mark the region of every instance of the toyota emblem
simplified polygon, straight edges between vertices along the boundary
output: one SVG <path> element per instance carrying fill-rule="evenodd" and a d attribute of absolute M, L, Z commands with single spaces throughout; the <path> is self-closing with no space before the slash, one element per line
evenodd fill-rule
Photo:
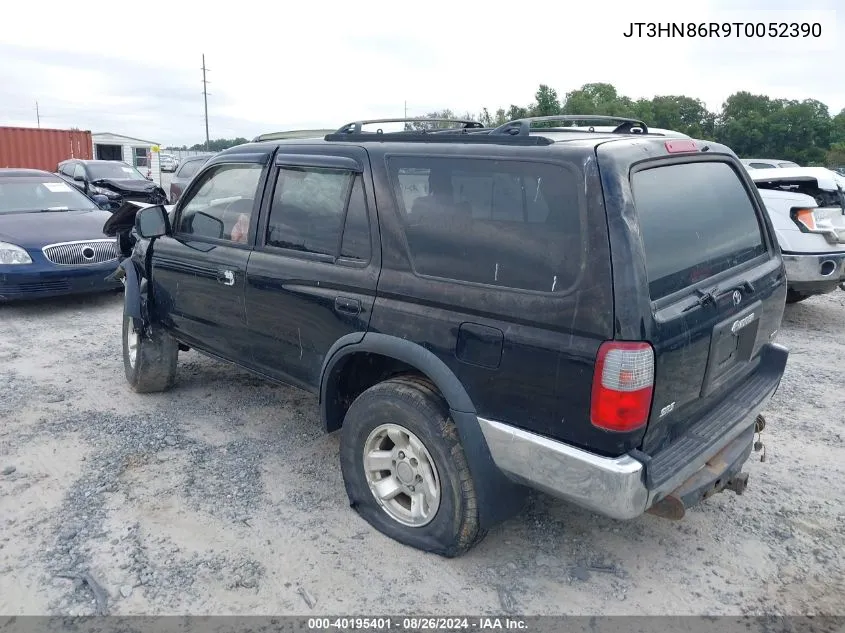
<path fill-rule="evenodd" d="M 90 247 L 85 247 L 82 251 L 82 255 L 84 259 L 89 260 L 90 260 L 94 259 L 95 255 L 94 249 Z"/>
<path fill-rule="evenodd" d="M 735 289 L 732 295 L 732 299 L 733 303 L 735 306 L 740 304 L 742 299 L 742 295 L 740 291 Z"/>

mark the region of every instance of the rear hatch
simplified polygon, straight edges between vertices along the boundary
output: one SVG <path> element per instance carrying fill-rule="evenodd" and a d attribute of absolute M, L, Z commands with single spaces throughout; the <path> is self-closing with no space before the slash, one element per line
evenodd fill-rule
<path fill-rule="evenodd" d="M 741 165 L 726 147 L 699 142 L 646 139 L 634 141 L 615 141 L 600 145 L 597 150 L 606 199 L 613 257 L 618 340 L 647 340 L 654 349 L 654 378 L 652 404 L 640 450 L 653 456 L 689 433 L 717 441 L 722 426 L 732 427 L 742 420 L 741 407 L 729 408 L 731 402 L 743 401 L 752 405 L 778 384 L 783 367 L 766 361 L 768 344 L 775 338 L 784 310 L 786 287 L 783 266 L 771 226 L 756 189 Z M 622 212 L 621 223 L 616 218 L 614 189 L 618 191 Z"/>

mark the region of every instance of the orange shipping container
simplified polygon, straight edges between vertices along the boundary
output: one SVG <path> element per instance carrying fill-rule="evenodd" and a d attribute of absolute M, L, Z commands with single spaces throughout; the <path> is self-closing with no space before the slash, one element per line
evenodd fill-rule
<path fill-rule="evenodd" d="M 70 158 L 91 159 L 93 150 L 91 131 L 33 128 L 9 127 L 0 127 L 0 167 L 10 167 L 40 169 L 55 172 L 59 162 Z"/>

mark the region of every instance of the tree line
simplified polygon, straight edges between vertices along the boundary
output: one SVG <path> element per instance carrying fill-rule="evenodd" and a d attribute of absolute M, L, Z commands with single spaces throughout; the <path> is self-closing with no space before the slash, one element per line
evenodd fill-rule
<path fill-rule="evenodd" d="M 511 120 L 534 116 L 546 116 L 562 114 L 594 114 L 636 118 L 650 126 L 678 131 L 696 138 L 708 139 L 727 145 L 741 157 L 774 158 L 794 161 L 801 165 L 837 167 L 845 165 L 845 108 L 833 117 L 825 104 L 815 99 L 793 100 L 772 98 L 741 91 L 729 96 L 718 113 L 709 111 L 701 100 L 683 95 L 666 95 L 634 100 L 619 93 L 613 85 L 606 83 L 588 83 L 560 98 L 556 90 L 542 83 L 535 94 L 533 103 L 523 106 L 511 104 L 508 108 L 499 108 L 492 112 L 485 107 L 477 116 L 469 113 L 459 116 L 449 109 L 430 113 L 424 118 L 465 118 L 481 122 L 485 126 L 499 125 Z"/>

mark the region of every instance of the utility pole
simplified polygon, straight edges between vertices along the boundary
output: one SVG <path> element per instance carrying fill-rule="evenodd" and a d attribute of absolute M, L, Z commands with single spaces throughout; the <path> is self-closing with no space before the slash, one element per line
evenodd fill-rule
<path fill-rule="evenodd" d="M 204 108 L 205 127 L 206 137 L 206 151 L 209 151 L 210 140 L 209 137 L 208 115 L 207 98 L 208 95 L 207 90 L 207 84 L 209 83 L 206 79 L 206 73 L 208 70 L 205 65 L 205 57 L 203 53 L 202 58 L 203 86 Z"/>
<path fill-rule="evenodd" d="M 40 114 L 38 101 L 36 99 L 35 106 L 36 104 L 36 109 L 37 123 L 39 129 L 40 127 Z"/>

